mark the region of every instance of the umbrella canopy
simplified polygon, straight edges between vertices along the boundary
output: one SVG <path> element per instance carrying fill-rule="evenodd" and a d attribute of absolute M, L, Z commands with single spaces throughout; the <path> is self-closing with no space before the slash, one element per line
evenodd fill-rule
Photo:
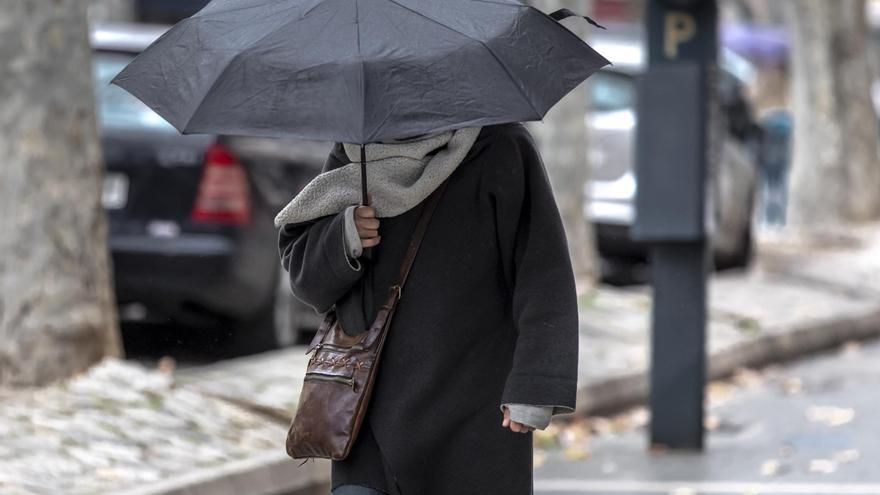
<path fill-rule="evenodd" d="M 540 119 L 561 98 L 608 61 L 549 15 L 513 0 L 215 0 L 199 13 L 178 23 L 127 66 L 112 82 L 132 93 L 183 133 L 212 133 L 313 139 L 361 144 L 465 127 Z"/>
<path fill-rule="evenodd" d="M 725 46 L 742 56 L 762 64 L 778 64 L 786 61 L 789 54 L 789 44 L 785 30 L 781 28 L 748 24 L 733 24 L 723 26 L 722 33 L 722 41 Z"/>

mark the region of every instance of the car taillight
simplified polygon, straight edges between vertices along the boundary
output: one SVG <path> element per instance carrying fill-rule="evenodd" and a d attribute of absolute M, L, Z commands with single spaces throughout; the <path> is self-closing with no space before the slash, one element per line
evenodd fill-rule
<path fill-rule="evenodd" d="M 248 180 L 244 168 L 232 152 L 222 145 L 214 144 L 206 151 L 203 171 L 191 217 L 195 221 L 240 224 L 249 223 L 251 215 L 251 201 Z"/>

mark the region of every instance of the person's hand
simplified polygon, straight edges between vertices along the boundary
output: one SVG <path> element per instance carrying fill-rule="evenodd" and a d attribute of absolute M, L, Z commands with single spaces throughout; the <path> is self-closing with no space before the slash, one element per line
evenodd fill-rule
<path fill-rule="evenodd" d="M 368 248 L 378 245 L 381 239 L 378 233 L 379 223 L 375 210 L 372 206 L 358 206 L 354 211 L 354 215 L 355 223 L 363 248 Z"/>
<path fill-rule="evenodd" d="M 514 432 L 520 432 L 524 433 L 529 432 L 534 430 L 534 428 L 530 426 L 514 421 L 511 421 L 509 415 L 509 409 L 505 406 L 503 408 L 504 414 L 504 418 L 502 422 L 502 427 L 509 428 Z"/>

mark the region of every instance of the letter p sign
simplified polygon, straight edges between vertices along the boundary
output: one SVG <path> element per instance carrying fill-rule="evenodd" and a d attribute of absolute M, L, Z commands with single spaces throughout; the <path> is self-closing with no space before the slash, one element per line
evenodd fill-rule
<path fill-rule="evenodd" d="M 684 43 L 693 39 L 696 33 L 696 23 L 694 17 L 687 12 L 679 11 L 670 11 L 665 14 L 664 37 L 664 53 L 667 58 L 672 59 L 678 58 L 679 50 L 679 46 Z"/>

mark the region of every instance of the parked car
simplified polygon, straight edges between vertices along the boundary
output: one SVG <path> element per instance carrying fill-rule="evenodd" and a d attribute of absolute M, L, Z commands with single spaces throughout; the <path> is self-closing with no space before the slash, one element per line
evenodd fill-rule
<path fill-rule="evenodd" d="M 595 34 L 590 43 L 614 63 L 588 79 L 591 107 L 586 118 L 591 134 L 591 150 L 592 178 L 585 191 L 585 214 L 594 224 L 599 252 L 614 269 L 646 261 L 646 246 L 631 239 L 630 230 L 635 218 L 635 196 L 638 184 L 635 173 L 636 79 L 645 67 L 645 55 L 639 30 L 622 26 L 609 27 L 608 34 Z M 719 70 L 719 100 L 723 122 L 719 159 L 713 163 L 708 188 L 708 203 L 714 224 L 711 239 L 711 247 L 716 266 L 720 268 L 747 266 L 752 254 L 752 223 L 757 175 L 757 148 L 759 128 L 753 119 L 751 108 L 743 95 L 743 80 L 749 73 L 749 63 L 723 50 Z"/>
<path fill-rule="evenodd" d="M 109 221 L 109 248 L 112 256 L 119 313 L 123 320 L 172 321 L 187 325 L 224 322 L 232 331 L 231 342 L 236 351 L 253 352 L 294 343 L 302 330 L 317 327 L 319 314 L 293 297 L 279 262 L 274 215 L 319 171 L 327 155 L 330 144 L 211 135 L 183 135 L 137 99 L 109 82 L 127 63 L 168 28 L 163 26 L 121 24 L 97 26 L 92 31 L 94 81 L 101 141 L 106 164 L 103 199 Z"/>
<path fill-rule="evenodd" d="M 193 15 L 208 4 L 210 0 L 134 0 L 134 7 L 139 21 L 151 23 L 175 23 L 182 19 Z"/>

